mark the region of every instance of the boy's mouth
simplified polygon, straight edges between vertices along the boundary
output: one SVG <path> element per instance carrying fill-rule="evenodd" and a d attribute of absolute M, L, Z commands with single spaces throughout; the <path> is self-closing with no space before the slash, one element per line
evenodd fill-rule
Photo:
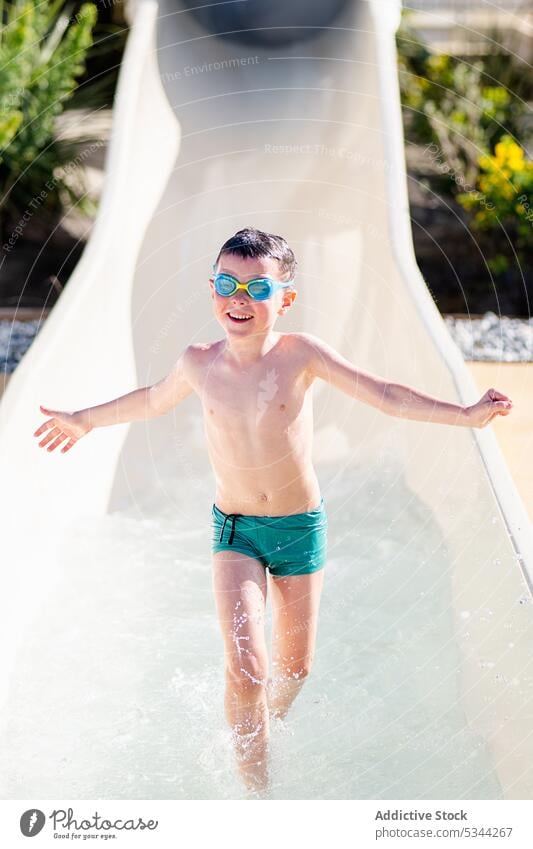
<path fill-rule="evenodd" d="M 249 314 L 245 313 L 241 314 L 234 312 L 230 311 L 226 313 L 231 320 L 236 323 L 238 322 L 243 323 L 253 318 L 253 316 Z"/>

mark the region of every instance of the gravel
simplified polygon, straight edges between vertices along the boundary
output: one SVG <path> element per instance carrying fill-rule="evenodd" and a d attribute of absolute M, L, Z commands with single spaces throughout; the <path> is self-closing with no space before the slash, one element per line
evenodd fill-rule
<path fill-rule="evenodd" d="M 445 323 L 452 337 L 462 353 L 465 360 L 472 361 L 527 362 L 533 361 L 533 318 L 526 319 L 501 317 L 493 312 L 487 312 L 482 317 L 467 317 L 444 316 Z"/>
<path fill-rule="evenodd" d="M 0 371 L 9 373 L 13 372 L 24 354 L 29 347 L 45 320 L 40 320 L 20 321 L 16 320 L 14 321 L 4 320 L 0 321 Z"/>
<path fill-rule="evenodd" d="M 490 311 L 484 315 L 479 317 L 461 317 L 448 315 L 444 316 L 445 325 L 467 361 L 533 362 L 533 318 L 527 319 L 500 317 Z M 9 373 L 13 372 L 44 322 L 44 319 L 27 321 L 16 321 L 0 320 L 0 371 Z"/>

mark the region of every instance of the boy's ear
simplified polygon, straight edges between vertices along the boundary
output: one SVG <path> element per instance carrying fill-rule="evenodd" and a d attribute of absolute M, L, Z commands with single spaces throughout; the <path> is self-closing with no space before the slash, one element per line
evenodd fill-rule
<path fill-rule="evenodd" d="M 284 311 L 292 306 L 297 297 L 297 292 L 294 288 L 284 292 L 283 300 L 282 305 L 280 309 Z"/>

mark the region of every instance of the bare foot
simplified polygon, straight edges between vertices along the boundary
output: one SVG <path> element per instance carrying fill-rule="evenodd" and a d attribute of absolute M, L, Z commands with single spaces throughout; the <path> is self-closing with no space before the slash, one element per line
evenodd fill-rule
<path fill-rule="evenodd" d="M 249 791 L 261 793 L 270 789 L 270 779 L 267 764 L 258 760 L 257 762 L 239 763 L 239 770 L 246 787 Z"/>

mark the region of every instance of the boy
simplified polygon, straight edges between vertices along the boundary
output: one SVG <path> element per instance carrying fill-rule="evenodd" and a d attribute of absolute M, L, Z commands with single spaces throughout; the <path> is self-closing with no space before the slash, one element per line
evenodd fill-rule
<path fill-rule="evenodd" d="M 216 480 L 215 502 L 212 507 L 212 537 L 213 585 L 225 652 L 225 712 L 232 731 L 239 771 L 248 787 L 268 787 L 268 745 L 270 716 L 284 717 L 308 674 L 312 664 L 327 548 L 327 515 L 312 461 L 312 384 L 319 377 L 349 395 L 396 417 L 483 428 L 495 415 L 508 415 L 513 402 L 492 388 L 475 404 L 466 408 L 425 395 L 407 386 L 392 383 L 356 368 L 321 339 L 307 333 L 275 333 L 276 318 L 285 314 L 296 300 L 294 254 L 282 237 L 246 227 L 227 240 L 219 251 L 209 282 L 215 317 L 225 332 L 223 340 L 187 346 L 165 379 L 100 405 L 71 413 L 40 407 L 50 417 L 33 435 L 49 431 L 39 444 L 51 451 L 63 443 L 62 452 L 68 452 L 91 428 L 159 416 L 170 410 L 193 391 L 201 397 L 206 428 L 207 447 Z M 272 678 L 268 678 L 268 656 L 264 630 L 264 616 L 267 593 L 267 567 L 273 608 Z"/>

